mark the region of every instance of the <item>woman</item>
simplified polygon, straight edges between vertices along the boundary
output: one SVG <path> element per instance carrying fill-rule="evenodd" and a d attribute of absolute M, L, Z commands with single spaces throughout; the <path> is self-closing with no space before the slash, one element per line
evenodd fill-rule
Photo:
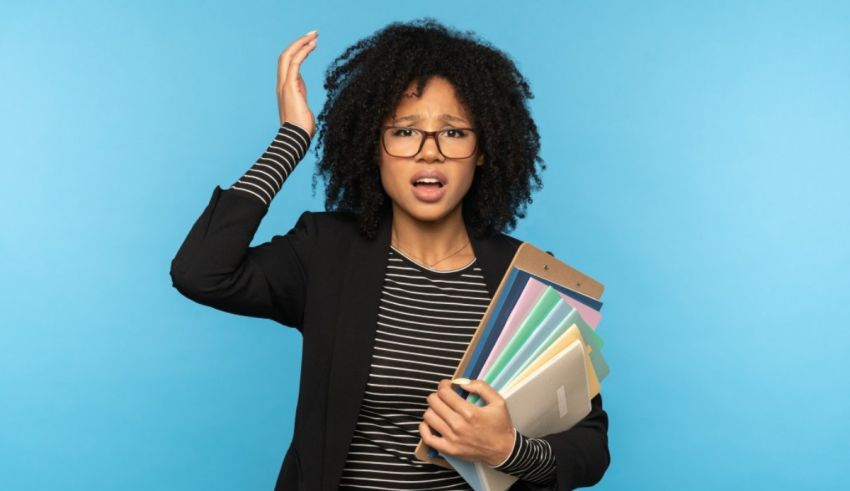
<path fill-rule="evenodd" d="M 324 86 L 328 92 L 317 149 L 325 146 L 316 173 L 326 179 L 326 212 L 304 212 L 290 231 L 253 248 L 249 245 L 271 201 L 307 150 L 315 131 L 314 117 L 308 106 L 299 67 L 318 42 L 315 31 L 296 39 L 279 57 L 277 92 L 281 126 L 275 140 L 253 166 L 227 190 L 216 187 L 209 203 L 188 234 L 170 267 L 174 286 L 188 298 L 224 311 L 272 319 L 303 334 L 302 367 L 293 441 L 284 458 L 276 489 L 470 489 L 455 471 L 418 460 L 412 453 L 419 439 L 444 454 L 479 461 L 520 478 L 512 489 L 571 489 L 598 483 L 608 466 L 607 420 L 600 395 L 593 399 L 591 413 L 571 430 L 533 440 L 515 431 L 504 401 L 494 389 L 479 379 L 463 384 L 465 390 L 479 394 L 488 404 L 478 408 L 455 393 L 450 379 L 520 241 L 505 234 L 523 214 L 532 189 L 541 185 L 537 171 L 539 138 L 525 101 L 532 96 L 525 80 L 505 54 L 466 33 L 453 32 L 430 18 L 405 24 L 394 23 L 351 47 L 332 64 Z"/>

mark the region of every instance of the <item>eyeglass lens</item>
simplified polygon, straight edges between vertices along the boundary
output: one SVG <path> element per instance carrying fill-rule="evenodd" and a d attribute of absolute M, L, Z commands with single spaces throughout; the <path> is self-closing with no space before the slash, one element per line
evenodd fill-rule
<path fill-rule="evenodd" d="M 414 128 L 392 127 L 384 130 L 383 136 L 386 151 L 391 155 L 398 157 L 411 157 L 418 153 L 424 136 L 423 132 Z M 474 132 L 464 129 L 448 128 L 439 132 L 437 136 L 439 149 L 446 158 L 467 158 L 474 152 L 476 141 L 476 136 Z"/>

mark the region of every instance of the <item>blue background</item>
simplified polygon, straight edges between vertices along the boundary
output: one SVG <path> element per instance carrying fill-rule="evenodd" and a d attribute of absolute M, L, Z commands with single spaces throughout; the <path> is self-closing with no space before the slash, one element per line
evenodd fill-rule
<path fill-rule="evenodd" d="M 268 320 L 230 315 L 193 303 L 171 288 L 169 262 L 216 185 L 228 186 L 248 168 L 271 140 L 279 124 L 274 90 L 277 56 L 296 36 L 319 29 L 319 45 L 302 66 L 312 110 L 321 110 L 323 70 L 345 47 L 390 22 L 431 15 L 450 25 L 474 31 L 513 57 L 537 96 L 530 104 L 541 131 L 545 186 L 513 235 L 539 245 L 606 284 L 604 318 L 599 330 L 612 371 L 602 388 L 610 421 L 611 466 L 597 489 L 848 489 L 850 479 L 841 468 L 850 453 L 850 361 L 850 275 L 850 6 L 845 2 L 638 2 L 582 1 L 548 2 L 307 2 L 37 2 L 4 3 L 0 11 L 0 155 L 3 189 L 0 195 L 0 313 L 0 490 L 220 490 L 272 488 L 291 436 L 300 360 L 300 336 Z M 322 189 L 309 191 L 315 159 L 311 150 L 265 217 L 254 244 L 290 229 L 303 209 L 322 210 Z"/>

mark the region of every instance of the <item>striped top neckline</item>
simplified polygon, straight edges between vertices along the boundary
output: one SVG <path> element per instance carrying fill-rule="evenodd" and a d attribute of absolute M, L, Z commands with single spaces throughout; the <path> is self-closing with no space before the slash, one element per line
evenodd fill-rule
<path fill-rule="evenodd" d="M 412 266 L 427 273 L 432 273 L 440 275 L 449 274 L 454 274 L 464 272 L 465 270 L 473 268 L 477 261 L 477 257 L 473 257 L 471 261 L 464 265 L 450 270 L 437 270 L 422 264 L 412 258 L 396 247 L 391 244 L 390 247 L 394 251 L 406 262 L 411 263 Z"/>

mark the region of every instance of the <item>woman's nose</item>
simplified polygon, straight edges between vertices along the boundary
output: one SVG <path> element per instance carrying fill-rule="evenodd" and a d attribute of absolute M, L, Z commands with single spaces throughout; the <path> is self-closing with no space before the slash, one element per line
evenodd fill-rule
<path fill-rule="evenodd" d="M 420 154 L 423 157 L 429 160 L 440 159 L 438 160 L 442 160 L 446 157 L 440 152 L 436 139 L 436 135 L 427 135 L 421 149 Z"/>

